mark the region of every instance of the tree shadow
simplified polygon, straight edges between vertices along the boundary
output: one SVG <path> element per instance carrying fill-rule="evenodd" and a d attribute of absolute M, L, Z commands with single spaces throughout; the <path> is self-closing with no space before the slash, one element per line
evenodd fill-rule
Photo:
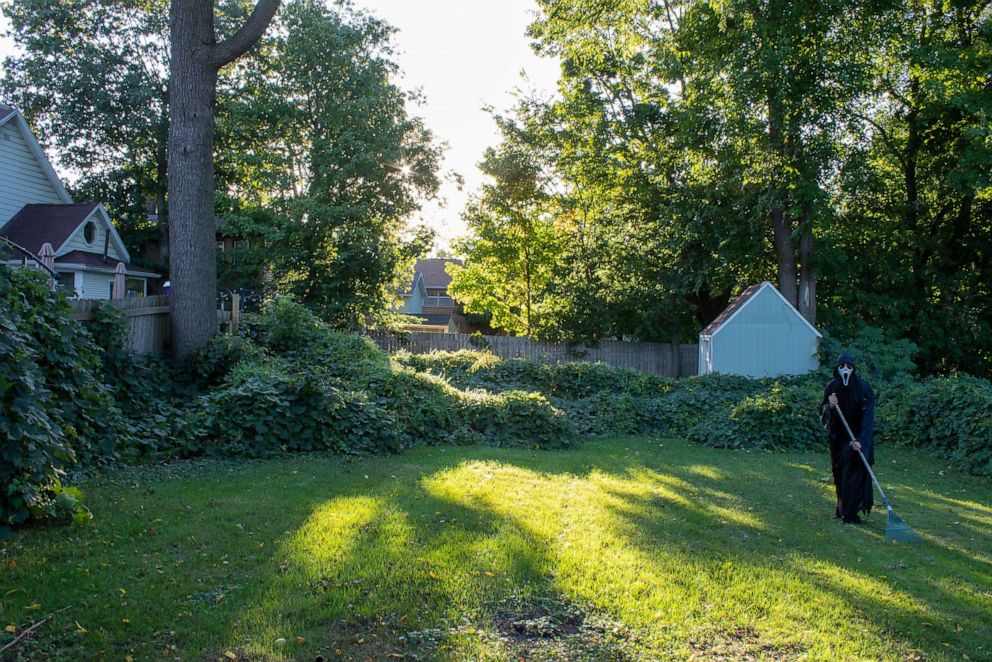
<path fill-rule="evenodd" d="M 829 520 L 833 486 L 818 479 L 824 473 L 789 456 L 754 456 L 699 449 L 704 461 L 686 465 L 668 461 L 663 453 L 622 454 L 617 445 L 641 443 L 621 440 L 600 457 L 585 451 L 541 453 L 473 448 L 450 449 L 444 459 L 406 458 L 399 483 L 385 491 L 376 483 L 330 490 L 325 501 L 318 502 L 279 549 L 280 566 L 236 616 L 228 633 L 228 642 L 251 642 L 251 654 L 329 655 L 358 659 L 417 654 L 433 659 L 511 655 L 517 642 L 502 623 L 530 622 L 507 614 L 508 610 L 522 613 L 549 598 L 616 622 L 630 646 L 589 648 L 580 659 L 621 659 L 638 657 L 791 659 L 795 657 L 942 658 L 952 652 L 982 657 L 977 633 L 991 615 L 988 564 L 968 546 L 956 548 L 935 534 L 921 546 L 885 545 L 875 519 L 869 527 L 844 527 Z M 935 506 L 920 499 L 911 506 L 936 520 Z M 307 627 L 307 642 L 293 646 L 292 633 Z M 864 635 L 838 642 L 835 634 L 853 629 Z M 268 647 L 281 636 L 291 641 L 285 650 Z"/>

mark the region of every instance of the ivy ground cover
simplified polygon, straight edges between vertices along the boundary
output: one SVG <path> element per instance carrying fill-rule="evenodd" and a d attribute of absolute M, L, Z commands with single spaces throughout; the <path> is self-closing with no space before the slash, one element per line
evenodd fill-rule
<path fill-rule="evenodd" d="M 899 514 L 926 538 L 917 546 L 883 544 L 884 512 L 873 515 L 865 527 L 843 527 L 830 518 L 833 506 L 825 454 L 721 450 L 644 436 L 587 441 L 580 448 L 554 452 L 472 446 L 418 448 L 399 456 L 364 459 L 305 455 L 253 461 L 196 460 L 123 470 L 84 483 L 95 516 L 90 524 L 21 529 L 0 545 L 0 648 L 52 613 L 52 617 L 0 654 L 2 659 L 365 660 L 543 659 L 592 660 L 691 659 L 937 660 L 990 659 L 988 631 L 992 618 L 992 485 L 985 479 L 958 473 L 911 449 L 880 448 L 878 469 Z"/>

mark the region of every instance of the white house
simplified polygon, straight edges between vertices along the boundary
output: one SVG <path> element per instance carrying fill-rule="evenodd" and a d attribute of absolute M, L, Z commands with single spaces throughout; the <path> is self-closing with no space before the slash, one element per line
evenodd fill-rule
<path fill-rule="evenodd" d="M 55 172 L 20 112 L 12 108 L 0 106 L 0 236 L 36 255 L 41 254 L 44 244 L 50 244 L 54 252 L 54 268 L 59 277 L 59 286 L 72 295 L 92 299 L 111 299 L 115 268 L 122 262 L 126 270 L 126 291 L 130 296 L 147 294 L 148 280 L 160 275 L 130 264 L 129 254 L 103 206 L 98 203 L 74 203 Z M 21 258 L 16 255 L 9 262 L 20 264 Z"/>
<path fill-rule="evenodd" d="M 711 323 L 699 335 L 699 349 L 698 374 L 718 373 L 741 375 L 749 377 L 769 377 L 788 374 L 802 374 L 818 367 L 818 347 L 822 334 L 800 314 L 796 308 L 768 281 L 749 287 Z"/>

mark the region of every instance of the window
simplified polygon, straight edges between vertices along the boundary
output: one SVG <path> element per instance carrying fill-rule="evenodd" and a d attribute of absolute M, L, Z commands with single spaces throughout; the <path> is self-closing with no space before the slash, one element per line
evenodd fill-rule
<path fill-rule="evenodd" d="M 88 244 L 92 244 L 96 238 L 96 225 L 91 220 L 85 224 L 83 231 L 83 235 L 84 239 Z"/>
<path fill-rule="evenodd" d="M 125 296 L 130 297 L 138 297 L 145 296 L 145 280 L 140 278 L 135 278 L 127 277 L 125 281 Z"/>
<path fill-rule="evenodd" d="M 234 250 L 247 250 L 251 247 L 247 240 L 234 240 L 233 244 Z"/>
<path fill-rule="evenodd" d="M 70 296 L 75 296 L 75 272 L 59 272 L 58 277 L 58 289 Z"/>

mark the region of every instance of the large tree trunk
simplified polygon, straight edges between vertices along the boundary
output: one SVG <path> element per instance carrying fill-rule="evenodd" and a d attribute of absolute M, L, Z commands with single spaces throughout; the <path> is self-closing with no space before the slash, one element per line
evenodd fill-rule
<path fill-rule="evenodd" d="M 277 10 L 280 0 L 259 0 L 251 16 L 238 32 L 217 44 L 214 32 L 214 0 L 172 0 L 170 11 L 171 48 L 168 189 L 169 213 L 172 346 L 175 358 L 183 358 L 193 350 L 209 341 L 216 331 L 216 276 L 213 147 L 217 73 L 222 66 L 238 58 L 260 38 Z"/>
<path fill-rule="evenodd" d="M 791 220 L 785 209 L 786 196 L 780 187 L 782 175 L 779 171 L 770 185 L 774 196 L 770 213 L 777 264 L 778 289 L 785 298 L 795 306 L 798 306 L 796 253 L 792 236 Z M 786 151 L 782 127 L 784 122 L 782 108 L 776 99 L 770 97 L 768 101 L 768 113 L 769 117 L 768 140 L 776 159 L 784 160 Z M 776 170 L 781 171 L 781 164 Z"/>
<path fill-rule="evenodd" d="M 216 331 L 216 269 L 214 243 L 215 230 L 214 209 L 213 142 L 217 71 L 208 58 L 214 41 L 214 3 L 200 0 L 173 0 L 171 15 L 171 90 L 168 182 L 170 207 L 170 260 L 172 340 L 173 353 L 178 358 L 185 357 L 194 349 L 210 340 Z"/>
<path fill-rule="evenodd" d="M 814 237 L 812 227 L 812 219 L 809 212 L 805 212 L 805 217 L 802 225 L 799 250 L 800 267 L 798 301 L 798 310 L 811 325 L 816 325 L 816 275 L 813 260 Z"/>

